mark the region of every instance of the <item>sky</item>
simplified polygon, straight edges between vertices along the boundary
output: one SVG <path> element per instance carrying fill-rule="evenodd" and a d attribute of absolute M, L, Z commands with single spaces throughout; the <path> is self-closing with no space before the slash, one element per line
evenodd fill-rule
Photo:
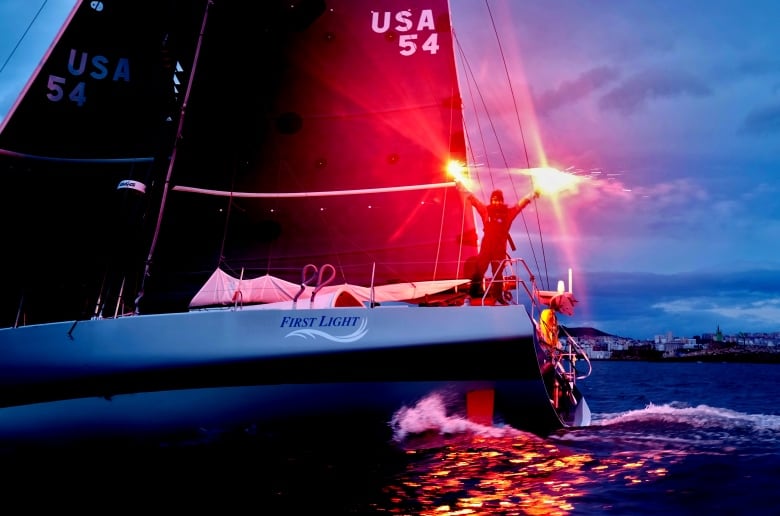
<path fill-rule="evenodd" d="M 502 144 L 476 156 L 475 178 L 480 178 L 480 194 L 499 182 L 497 169 L 551 165 L 586 178 L 576 189 L 554 198 L 542 195 L 514 226 L 515 256 L 523 256 L 553 281 L 564 278 L 568 266 L 573 269 L 573 290 L 578 301 L 575 317 L 559 319 L 564 326 L 592 326 L 610 334 L 639 339 L 669 334 L 684 337 L 713 333 L 719 327 L 727 334 L 780 331 L 780 116 L 780 4 L 772 0 L 661 0 L 657 1 L 623 0 L 451 0 L 453 21 L 463 81 L 474 81 L 491 117 L 478 119 L 461 82 L 469 127 L 495 127 Z M 73 0 L 0 0 L 0 119 L 7 112 L 73 4 Z M 520 196 L 527 192 L 525 183 L 506 185 Z"/>

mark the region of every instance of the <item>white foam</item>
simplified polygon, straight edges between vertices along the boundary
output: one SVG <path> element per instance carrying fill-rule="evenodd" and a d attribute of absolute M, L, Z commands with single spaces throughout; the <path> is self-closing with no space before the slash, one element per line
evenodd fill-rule
<path fill-rule="evenodd" d="M 518 435 L 525 433 L 508 426 L 489 426 L 478 424 L 458 415 L 448 415 L 446 397 L 443 393 L 435 392 L 418 401 L 413 407 L 403 407 L 394 414 L 391 423 L 394 433 L 394 439 L 398 442 L 402 441 L 411 436 L 427 433 L 434 433 L 439 435 L 470 434 L 486 437 L 502 437 Z"/>
<path fill-rule="evenodd" d="M 743 426 L 752 426 L 756 428 L 771 430 L 780 430 L 780 416 L 760 414 L 749 414 L 706 405 L 688 406 L 684 403 L 675 402 L 661 405 L 648 404 L 644 409 L 615 414 L 600 414 L 594 415 L 594 423 L 603 426 L 638 421 L 655 421 L 684 423 L 694 427 L 702 427 L 721 426 L 725 429 Z"/>

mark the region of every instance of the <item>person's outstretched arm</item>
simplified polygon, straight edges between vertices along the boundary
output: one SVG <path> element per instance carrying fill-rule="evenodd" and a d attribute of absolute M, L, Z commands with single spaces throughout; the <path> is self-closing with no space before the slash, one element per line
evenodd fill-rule
<path fill-rule="evenodd" d="M 483 217 L 486 212 L 486 208 L 484 204 L 471 192 L 460 182 L 456 182 L 457 187 L 460 192 L 464 194 L 466 199 L 478 212 Z"/>
<path fill-rule="evenodd" d="M 527 205 L 531 203 L 532 200 L 539 197 L 541 193 L 537 190 L 532 191 L 532 192 L 520 199 L 518 203 L 520 210 L 524 209 Z"/>

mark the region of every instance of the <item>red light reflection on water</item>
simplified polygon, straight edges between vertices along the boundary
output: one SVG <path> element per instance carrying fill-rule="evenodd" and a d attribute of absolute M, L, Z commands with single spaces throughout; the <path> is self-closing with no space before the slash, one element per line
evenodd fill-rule
<path fill-rule="evenodd" d="M 409 465 L 385 491 L 392 503 L 389 512 L 396 514 L 407 514 L 411 509 L 415 514 L 444 516 L 487 514 L 564 515 L 571 513 L 576 507 L 578 499 L 606 486 L 629 486 L 655 481 L 668 474 L 669 457 L 657 456 L 653 453 L 624 455 L 620 454 L 597 458 L 593 454 L 568 452 L 550 442 L 537 437 L 524 435 L 510 438 L 457 437 L 435 447 L 408 449 Z"/>

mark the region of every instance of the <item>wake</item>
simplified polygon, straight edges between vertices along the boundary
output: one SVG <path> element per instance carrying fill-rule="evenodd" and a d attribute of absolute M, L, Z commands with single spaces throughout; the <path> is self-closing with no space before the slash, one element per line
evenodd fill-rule
<path fill-rule="evenodd" d="M 659 405 L 649 404 L 643 409 L 614 414 L 593 414 L 593 426 L 610 426 L 640 422 L 653 424 L 658 423 L 686 424 L 696 428 L 708 428 L 719 427 L 725 430 L 749 427 L 760 430 L 780 431 L 780 416 L 763 414 L 751 414 L 705 405 L 690 406 L 680 402 Z"/>
<path fill-rule="evenodd" d="M 403 407 L 394 414 L 390 423 L 393 430 L 393 437 L 396 442 L 401 442 L 409 438 L 425 435 L 449 435 L 466 434 L 494 438 L 519 436 L 528 434 L 508 426 L 487 426 L 470 421 L 461 415 L 453 415 L 448 413 L 446 396 L 442 393 L 436 392 L 429 395 L 419 401 L 412 407 Z"/>

